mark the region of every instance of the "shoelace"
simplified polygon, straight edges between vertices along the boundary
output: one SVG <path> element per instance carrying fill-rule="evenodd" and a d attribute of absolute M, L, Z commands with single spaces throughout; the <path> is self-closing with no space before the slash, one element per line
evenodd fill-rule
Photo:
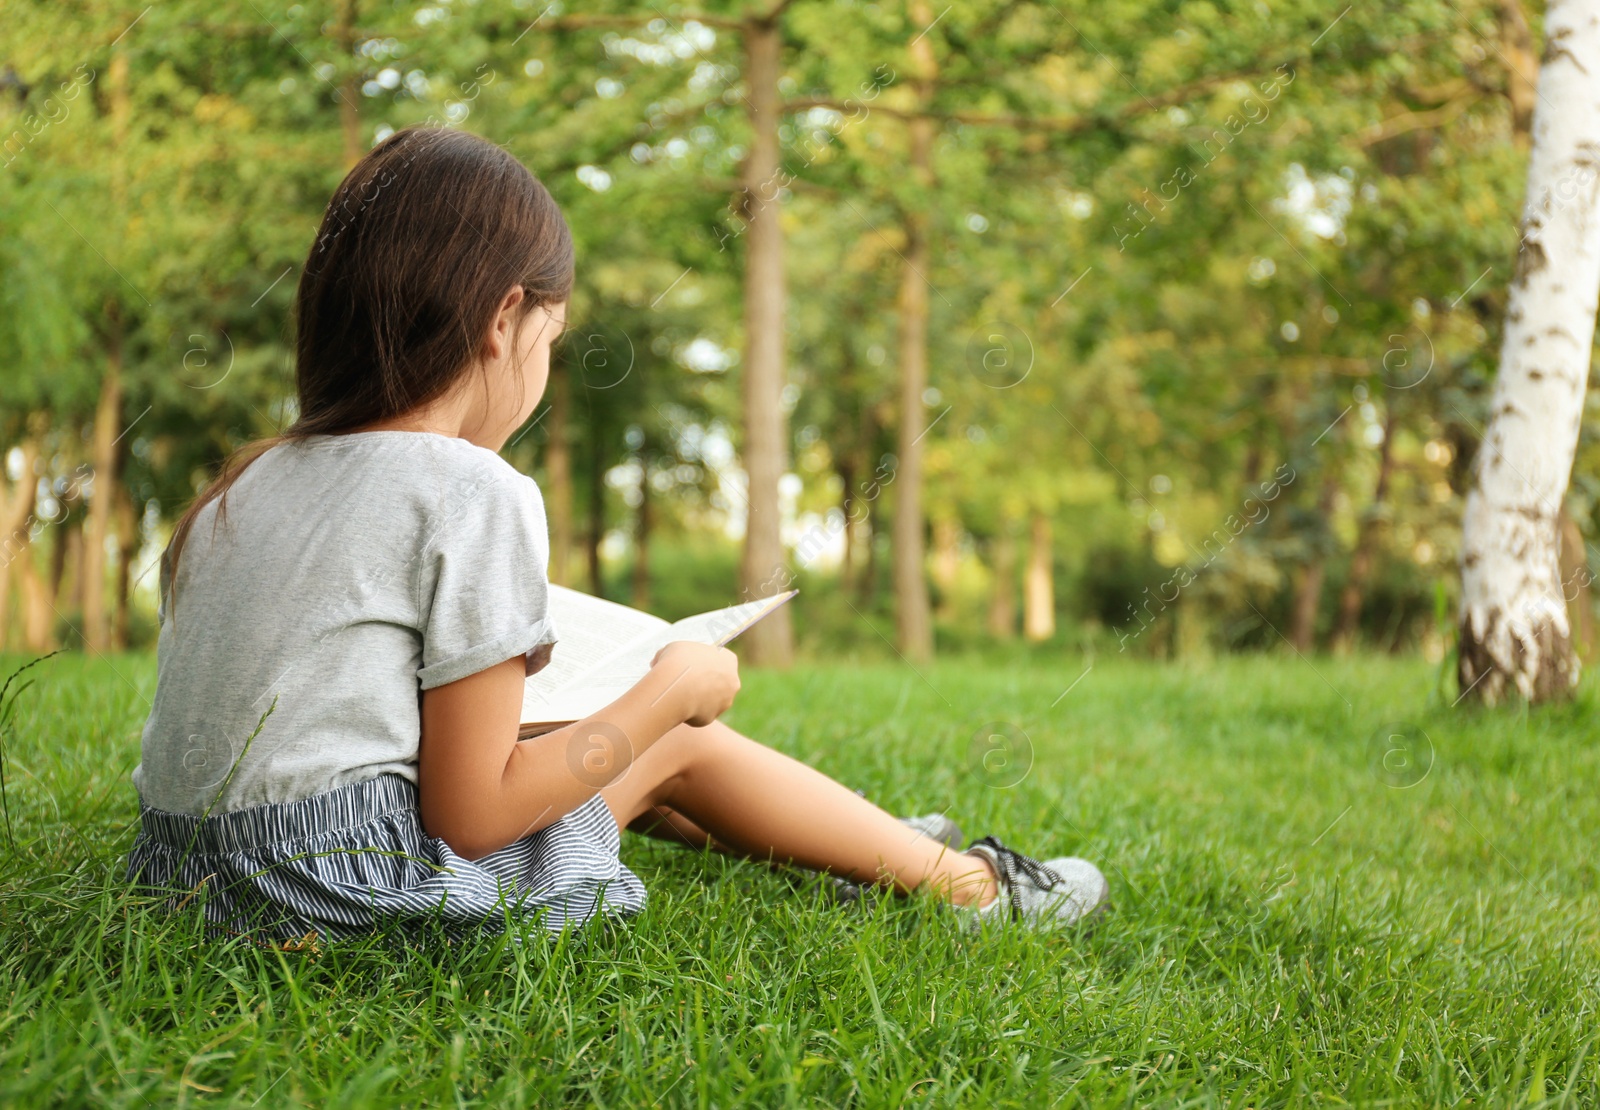
<path fill-rule="evenodd" d="M 1024 874 L 1039 888 L 1048 891 L 1063 881 L 1062 877 L 1041 863 L 1021 853 L 1004 846 L 997 838 L 990 836 L 976 841 L 971 847 L 984 846 L 991 849 L 1002 873 L 999 877 L 1010 897 L 1014 919 L 1020 920 L 1023 915 L 1022 903 L 1017 888 L 1018 871 Z"/>

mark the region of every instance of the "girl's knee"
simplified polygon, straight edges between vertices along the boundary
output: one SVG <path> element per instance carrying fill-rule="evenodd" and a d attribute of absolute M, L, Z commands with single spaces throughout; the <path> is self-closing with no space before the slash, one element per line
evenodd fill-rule
<path fill-rule="evenodd" d="M 673 757 L 672 761 L 679 770 L 687 768 L 696 759 L 714 751 L 726 744 L 730 729 L 720 721 L 715 721 L 708 725 L 700 726 L 681 724 L 668 731 L 656 745 Z"/>
<path fill-rule="evenodd" d="M 660 786 L 656 794 L 657 803 L 671 804 L 680 785 L 697 770 L 720 760 L 742 737 L 720 721 L 703 726 L 682 724 L 664 734 L 651 751 L 662 773 Z"/>

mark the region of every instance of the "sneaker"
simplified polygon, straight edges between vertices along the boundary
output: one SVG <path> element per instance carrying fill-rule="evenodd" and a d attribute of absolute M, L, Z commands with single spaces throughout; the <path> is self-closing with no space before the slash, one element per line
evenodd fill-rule
<path fill-rule="evenodd" d="M 960 827 L 951 819 L 941 813 L 901 818 L 901 822 L 924 836 L 943 843 L 949 848 L 960 851 L 964 843 L 964 836 Z"/>
<path fill-rule="evenodd" d="M 964 836 L 960 827 L 943 813 L 901 818 L 901 822 L 925 836 L 940 841 L 950 848 L 961 851 L 964 841 Z M 867 797 L 865 789 L 856 789 L 854 793 L 863 798 Z"/>
<path fill-rule="evenodd" d="M 1105 911 L 1110 888 L 1103 874 L 1091 862 L 1075 857 L 1063 857 L 1041 862 L 1006 847 L 993 836 L 979 839 L 966 849 L 967 854 L 979 857 L 992 868 L 998 880 L 999 896 L 983 908 L 957 907 L 960 912 L 970 916 L 970 923 L 975 930 L 990 922 L 1024 922 L 1044 929 L 1079 923 Z"/>
<path fill-rule="evenodd" d="M 900 818 L 902 823 L 919 834 L 942 843 L 953 850 L 960 851 L 964 842 L 964 835 L 959 825 L 942 813 Z M 858 901 L 868 887 L 881 893 L 885 888 L 879 884 L 862 884 L 843 877 L 832 876 L 832 889 L 834 900 L 840 903 L 850 903 Z"/>

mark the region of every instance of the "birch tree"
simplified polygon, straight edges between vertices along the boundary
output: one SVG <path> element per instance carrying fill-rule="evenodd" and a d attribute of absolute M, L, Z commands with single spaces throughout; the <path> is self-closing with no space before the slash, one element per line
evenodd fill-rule
<path fill-rule="evenodd" d="M 1526 201 L 1491 412 L 1463 522 L 1461 630 L 1458 675 L 1462 688 L 1492 705 L 1513 690 L 1533 702 L 1566 696 L 1578 682 L 1579 666 L 1573 647 L 1560 570 L 1560 509 L 1567 490 L 1583 412 L 1600 285 L 1600 72 L 1600 6 L 1586 0 L 1557 0 L 1546 14 L 1547 47 L 1538 81 Z"/>

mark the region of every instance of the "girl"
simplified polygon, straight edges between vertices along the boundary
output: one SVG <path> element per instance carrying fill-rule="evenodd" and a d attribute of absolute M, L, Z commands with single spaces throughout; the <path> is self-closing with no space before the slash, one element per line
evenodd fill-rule
<path fill-rule="evenodd" d="M 142 825 L 129 859 L 129 878 L 150 888 L 201 898 L 209 926 L 268 938 L 337 937 L 438 915 L 453 934 L 535 918 L 551 929 L 643 908 L 644 886 L 617 858 L 622 827 L 909 892 L 922 887 L 980 921 L 1068 924 L 1101 907 L 1105 879 L 1084 860 L 1033 861 L 990 837 L 958 852 L 930 821 L 902 823 L 843 786 L 718 722 L 740 688 L 734 654 L 687 641 L 669 644 L 640 683 L 591 719 L 531 739 L 517 740 L 523 682 L 562 648 L 547 609 L 547 528 L 539 489 L 496 454 L 539 403 L 573 283 L 574 251 L 567 224 L 546 189 L 516 160 L 492 143 L 451 129 L 405 128 L 379 144 L 348 174 L 331 201 L 297 288 L 297 419 L 282 436 L 241 450 L 180 520 L 162 564 L 158 685 L 134 776 Z M 596 766 L 594 738 L 606 738 L 610 759 Z"/>

